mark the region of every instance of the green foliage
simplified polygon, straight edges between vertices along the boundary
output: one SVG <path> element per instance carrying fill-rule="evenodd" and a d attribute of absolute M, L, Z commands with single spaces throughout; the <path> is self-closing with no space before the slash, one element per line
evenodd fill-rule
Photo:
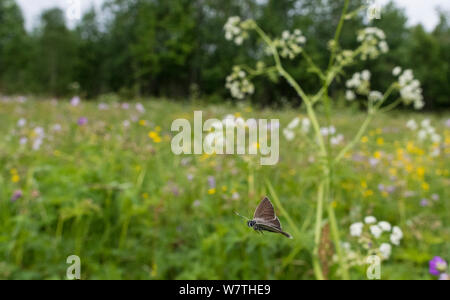
<path fill-rule="evenodd" d="M 293 0 L 244 1 L 186 0 L 173 1 L 153 0 L 106 0 L 102 12 L 88 11 L 73 29 L 67 28 L 61 11 L 53 9 L 42 14 L 40 22 L 32 32 L 25 32 L 23 17 L 14 0 L 1 0 L 0 8 L 0 91 L 7 94 L 36 93 L 57 96 L 69 95 L 78 92 L 70 87 L 79 83 L 81 95 L 92 98 L 104 93 L 115 92 L 127 97 L 143 95 L 183 98 L 200 95 L 214 99 L 228 97 L 223 87 L 230 65 L 237 65 L 243 62 L 245 57 L 260 60 L 264 50 L 255 38 L 245 42 L 250 45 L 237 50 L 224 39 L 223 26 L 230 15 L 240 15 L 243 19 L 252 18 L 271 36 L 279 36 L 283 30 L 301 28 L 308 40 L 305 48 L 317 65 L 323 69 L 328 65 L 329 59 L 328 41 L 332 39 L 342 6 L 343 1 Z M 447 13 L 441 11 L 441 22 L 431 33 L 419 28 L 408 28 L 405 12 L 391 3 L 384 7 L 381 19 L 368 23 L 365 11 L 360 11 L 356 18 L 345 23 L 341 38 L 341 46 L 352 49 L 356 45 L 355 32 L 363 26 L 378 26 L 386 33 L 391 51 L 375 64 L 359 65 L 354 69 L 369 68 L 375 76 L 374 87 L 385 86 L 387 78 L 378 74 L 385 74 L 397 65 L 414 68 L 417 72 L 417 77 L 423 84 L 425 98 L 428 108 L 448 107 L 450 32 Z M 279 81 L 276 85 L 268 84 L 271 78 L 260 78 L 255 83 L 257 92 L 252 100 L 262 105 L 299 104 L 299 100 L 284 81 Z M 300 81 L 308 94 L 316 92 L 313 88 L 318 85 L 318 79 L 307 72 L 307 63 L 303 60 L 286 64 L 286 70 Z M 344 84 L 339 82 L 330 87 L 330 94 L 337 95 Z M 349 11 L 353 11 L 366 1 L 359 0 L 350 2 Z"/>
<path fill-rule="evenodd" d="M 110 110 L 99 110 L 96 102 L 83 103 L 78 107 L 50 101 L 30 101 L 21 104 L 0 102 L 0 279 L 65 279 L 67 256 L 75 254 L 80 256 L 82 279 L 313 279 L 312 258 L 316 189 L 321 171 L 317 161 L 317 151 L 301 136 L 290 143 L 281 136 L 280 161 L 276 166 L 260 166 L 251 159 L 237 156 L 174 156 L 170 150 L 171 120 L 185 117 L 192 122 L 192 111 L 202 109 L 207 116 L 222 118 L 228 114 L 238 113 L 244 118 L 279 118 L 283 129 L 297 115 L 290 110 L 255 110 L 245 104 L 239 107 L 226 106 L 184 105 L 159 99 L 145 102 L 146 113 L 138 117 L 148 122 L 131 122 L 130 127 L 123 127 L 122 122 L 137 114 L 131 103 L 129 110 L 120 109 L 109 96 Z M 428 114 L 438 133 L 445 134 L 447 141 L 439 157 L 430 157 L 431 145 L 418 143 L 416 134 L 404 128 L 407 119 L 414 118 L 419 121 L 426 116 L 397 114 L 381 116 L 369 129 L 368 140 L 350 154 L 371 157 L 377 150 L 384 154 L 378 166 L 372 168 L 367 161 L 358 162 L 348 159 L 339 164 L 333 177 L 334 199 L 343 241 L 350 241 L 348 226 L 370 214 L 400 226 L 406 235 L 400 246 L 394 249 L 390 260 L 382 264 L 382 279 L 428 279 L 428 260 L 437 254 L 449 260 L 450 216 L 448 178 L 449 163 L 448 154 L 450 136 L 439 117 Z M 292 240 L 273 234 L 257 235 L 233 211 L 250 216 L 263 195 L 277 199 L 292 218 L 293 226 L 277 204 L 277 212 L 285 230 L 292 233 L 299 232 Z M 355 123 L 361 123 L 365 115 L 350 111 L 340 111 L 331 121 L 348 140 L 353 136 Z M 32 151 L 33 129 L 38 126 L 45 128 L 46 136 L 40 150 Z M 377 189 L 380 183 L 398 187 L 393 194 L 385 195 Z M 351 269 L 352 279 L 365 279 L 365 266 Z M 404 161 L 413 166 L 408 174 L 399 163 L 399 149 L 405 152 Z M 216 193 L 208 193 L 208 176 L 215 176 Z M 163 141 L 155 143 L 148 136 L 149 131 L 158 131 Z M 329 257 L 330 278 L 337 278 L 334 260 Z M 23 190 L 23 197 L 13 202 L 10 196 L 18 189 Z M 89 118 L 88 124 L 81 128 L 76 123 L 81 116 Z M 416 174 L 419 167 L 425 167 L 425 176 L 419 179 Z M 430 206 L 420 207 L 421 198 L 430 199 Z M 24 127 L 16 127 L 20 117 L 28 121 Z M 27 145 L 19 146 L 19 138 L 29 137 Z M 430 185 L 429 191 L 421 188 L 423 179 Z M 404 198 L 405 191 L 415 191 L 415 196 Z M 54 124 L 61 124 L 61 131 L 52 130 Z M 439 194 L 439 200 L 431 201 L 431 194 Z M 11 175 L 17 173 L 20 181 L 14 182 Z M 394 168 L 398 174 L 397 180 L 391 177 Z M 274 189 L 267 188 L 266 179 Z M 409 143 L 414 143 L 414 149 L 409 149 Z"/>

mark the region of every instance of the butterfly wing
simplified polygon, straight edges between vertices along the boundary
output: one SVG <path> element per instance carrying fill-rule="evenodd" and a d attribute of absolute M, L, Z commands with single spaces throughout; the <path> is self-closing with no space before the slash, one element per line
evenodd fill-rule
<path fill-rule="evenodd" d="M 255 211 L 253 219 L 255 220 L 259 219 L 267 221 L 271 221 L 277 218 L 276 217 L 276 216 L 274 208 L 272 204 L 269 199 L 265 197 L 258 206 Z"/>
<path fill-rule="evenodd" d="M 283 231 L 279 220 L 275 213 L 274 207 L 270 201 L 266 196 L 261 202 L 256 209 L 254 214 L 254 218 L 253 218 L 257 225 L 260 229 L 268 231 L 282 234 L 289 238 L 293 238 L 289 234 Z"/>

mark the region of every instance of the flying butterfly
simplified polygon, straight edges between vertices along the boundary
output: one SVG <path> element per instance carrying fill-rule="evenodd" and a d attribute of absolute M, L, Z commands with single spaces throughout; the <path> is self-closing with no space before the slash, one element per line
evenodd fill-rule
<path fill-rule="evenodd" d="M 236 212 L 237 215 L 244 218 L 248 220 L 247 225 L 252 228 L 256 231 L 261 233 L 265 231 L 276 233 L 279 233 L 291 239 L 294 238 L 290 234 L 283 231 L 279 220 L 275 213 L 274 208 L 270 200 L 266 196 L 264 198 L 255 210 L 254 215 L 252 220 L 242 216 Z"/>

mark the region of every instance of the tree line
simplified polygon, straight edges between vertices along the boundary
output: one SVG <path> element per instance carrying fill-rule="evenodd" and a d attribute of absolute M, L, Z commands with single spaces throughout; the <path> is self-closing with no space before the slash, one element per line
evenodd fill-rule
<path fill-rule="evenodd" d="M 0 92 L 4 94 L 31 94 L 60 97 L 78 94 L 87 98 L 93 98 L 105 93 L 115 93 L 123 97 L 153 96 L 184 99 L 188 97 L 201 97 L 218 102 L 230 97 L 224 87 L 226 77 L 234 64 L 255 64 L 259 59 L 271 63 L 263 54 L 263 50 L 256 52 L 258 40 L 249 38 L 240 48 L 224 38 L 223 26 L 229 16 L 237 15 L 243 18 L 254 18 L 270 35 L 279 36 L 286 29 L 300 28 L 308 39 L 305 49 L 318 66 L 326 67 L 329 55 L 328 42 L 333 38 L 344 0 L 175 0 L 106 0 L 100 12 L 93 9 L 86 12 L 73 28 L 68 26 L 65 17 L 65 12 L 57 8 L 46 10 L 40 16 L 39 23 L 30 32 L 25 29 L 23 13 L 15 0 L 0 0 Z M 347 22 L 343 29 L 341 43 L 342 48 L 356 48 L 356 32 L 364 26 L 376 26 L 385 31 L 390 48 L 389 53 L 376 60 L 355 64 L 342 78 L 362 69 L 370 69 L 373 74 L 373 87 L 382 90 L 390 84 L 392 69 L 397 65 L 414 70 L 415 75 L 422 83 L 427 107 L 433 109 L 450 106 L 449 64 L 450 60 L 450 30 L 447 13 L 439 11 L 439 24 L 431 31 L 426 31 L 421 25 L 407 26 L 408 20 L 403 10 L 390 3 L 383 8 L 381 18 L 368 23 L 365 11 L 361 11 L 356 19 Z M 268 77 L 255 80 L 256 92 L 251 101 L 264 105 L 298 104 L 299 100 L 283 81 Z M 286 62 L 287 69 L 301 82 L 307 92 L 313 93 L 319 84 L 316 77 L 309 73 L 305 61 L 300 59 Z M 339 80 L 333 85 L 331 93 L 338 99 L 344 88 L 344 80 Z M 351 1 L 352 10 L 364 4 L 364 0 Z"/>

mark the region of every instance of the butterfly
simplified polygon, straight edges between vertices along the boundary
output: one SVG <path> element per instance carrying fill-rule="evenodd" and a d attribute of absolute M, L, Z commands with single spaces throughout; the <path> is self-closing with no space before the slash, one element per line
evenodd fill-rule
<path fill-rule="evenodd" d="M 264 198 L 255 210 L 254 215 L 252 221 L 244 217 L 237 213 L 236 214 L 248 220 L 247 225 L 252 228 L 256 231 L 262 233 L 263 231 L 267 231 L 275 233 L 279 233 L 291 239 L 294 238 L 290 234 L 283 231 L 279 220 L 275 213 L 274 207 L 268 197 L 264 197 Z"/>

